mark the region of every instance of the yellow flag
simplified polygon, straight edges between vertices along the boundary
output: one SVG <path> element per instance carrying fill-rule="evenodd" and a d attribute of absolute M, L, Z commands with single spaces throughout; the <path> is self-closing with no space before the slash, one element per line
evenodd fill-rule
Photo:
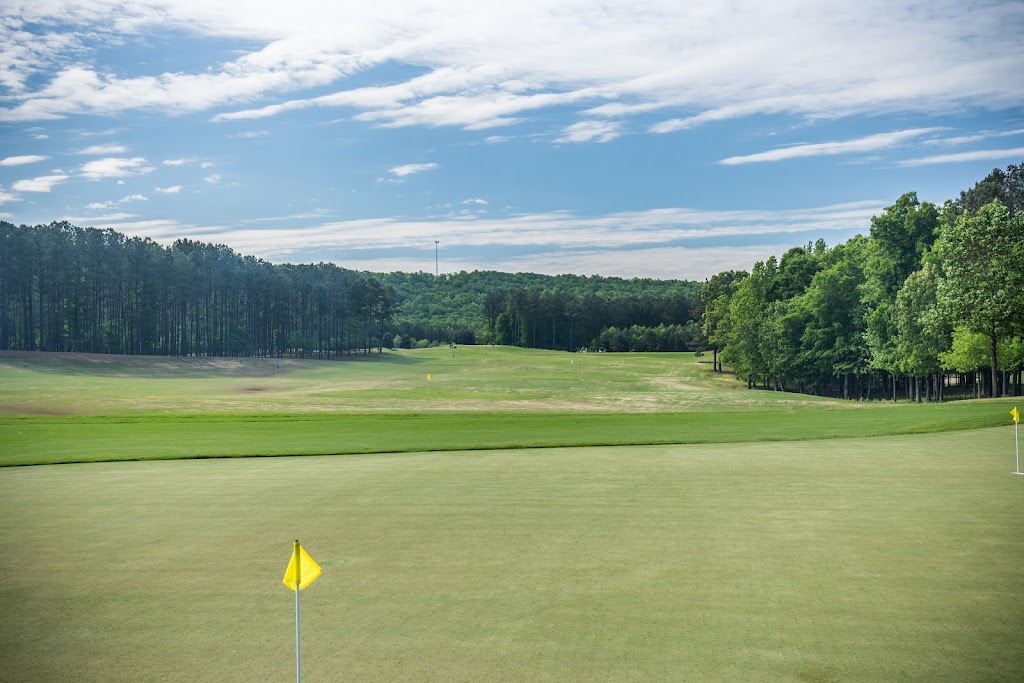
<path fill-rule="evenodd" d="M 1010 411 L 1010 413 L 1015 423 L 1019 423 L 1020 422 L 1020 418 L 1019 414 L 1018 409 L 1016 406 Z"/>
<path fill-rule="evenodd" d="M 300 591 L 304 589 L 320 575 L 321 571 L 320 567 L 303 548 L 297 539 L 294 544 L 293 553 L 287 568 L 283 583 L 294 591 L 297 584 Z"/>
<path fill-rule="evenodd" d="M 427 377 L 428 381 L 432 381 L 431 373 L 430 375 L 428 372 Z"/>

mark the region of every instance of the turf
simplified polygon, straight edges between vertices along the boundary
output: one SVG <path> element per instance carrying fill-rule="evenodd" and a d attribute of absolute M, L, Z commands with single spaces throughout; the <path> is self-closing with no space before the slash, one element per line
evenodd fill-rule
<path fill-rule="evenodd" d="M 604 414 L 452 413 L 437 414 L 231 415 L 200 416 L 48 417 L 0 418 L 0 466 L 126 460 L 440 451 L 532 447 L 783 441 L 959 430 L 1006 423 L 1010 403 L 986 401 L 932 406 L 911 405 L 879 410 L 772 411 Z"/>
<path fill-rule="evenodd" d="M 0 466 L 113 460 L 407 452 L 528 447 L 781 441 L 947 431 L 1005 424 L 1010 400 L 962 402 L 956 405 L 866 403 L 743 388 L 728 374 L 711 373 L 709 364 L 689 354 L 571 354 L 496 347 L 463 347 L 453 352 L 446 348 L 381 354 L 339 362 L 259 359 L 181 359 L 65 354 L 0 353 Z"/>
<path fill-rule="evenodd" d="M 687 354 L 574 354 L 507 347 L 469 346 L 453 350 L 439 348 L 357 356 L 340 361 L 240 358 L 172 358 L 38 353 L 0 352 L 0 415 L 257 414 L 346 412 L 415 413 L 494 411 L 511 412 L 635 412 L 740 411 L 761 407 L 772 410 L 813 409 L 856 409 L 850 402 L 773 391 L 748 391 L 730 375 L 710 372 L 710 361 Z"/>
<path fill-rule="evenodd" d="M 287 680 L 294 675 L 293 597 L 281 582 L 293 538 L 299 537 L 323 567 L 323 576 L 302 594 L 305 681 L 522 681 L 667 680 L 804 681 L 1016 681 L 1024 679 L 1021 517 L 1024 477 L 1013 477 L 1013 431 L 1008 427 L 950 433 L 783 443 L 545 449 L 419 454 L 85 464 L 0 470 L 0 670 L 7 681 Z"/>

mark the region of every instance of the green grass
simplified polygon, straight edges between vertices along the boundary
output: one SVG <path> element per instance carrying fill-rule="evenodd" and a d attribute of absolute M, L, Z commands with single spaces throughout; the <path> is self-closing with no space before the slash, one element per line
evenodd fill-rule
<path fill-rule="evenodd" d="M 769 411 L 605 414 L 445 413 L 441 414 L 229 415 L 199 416 L 51 417 L 0 418 L 0 466 L 120 460 L 411 452 L 532 447 L 784 441 L 960 430 L 1007 423 L 1010 403 L 981 401 L 968 403 L 925 406 L 912 405 L 880 410 Z"/>
<path fill-rule="evenodd" d="M 1018 681 L 1024 679 L 1024 591 L 1021 529 L 1024 477 L 1013 477 L 1013 427 L 982 430 L 822 441 L 161 462 L 98 463 L 0 470 L 0 679 L 14 681 L 226 681 L 287 680 L 294 675 L 293 596 L 281 583 L 293 539 L 300 537 L 324 573 L 302 596 L 305 681 L 641 681 Z"/>
<path fill-rule="evenodd" d="M 574 354 L 503 347 L 468 346 L 453 352 L 446 348 L 391 352 L 336 361 L 238 358 L 172 358 L 0 352 L 0 415 L 85 415 L 250 413 L 399 412 L 405 413 L 494 411 L 531 412 L 683 412 L 691 410 L 737 411 L 761 406 L 774 410 L 833 408 L 852 409 L 849 402 L 785 393 L 746 390 L 729 375 L 712 374 L 709 361 L 686 354 Z"/>
<path fill-rule="evenodd" d="M 709 364 L 688 354 L 571 354 L 496 347 L 462 347 L 454 353 L 446 348 L 375 355 L 342 362 L 282 360 L 280 374 L 270 359 L 177 359 L 60 354 L 0 354 L 0 466 L 113 460 L 372 453 L 566 446 L 783 441 L 949 431 L 1005 424 L 1011 401 L 975 401 L 941 405 L 866 403 L 743 388 L 731 376 L 712 373 Z"/>
<path fill-rule="evenodd" d="M 13 681 L 288 680 L 294 673 L 292 594 L 280 583 L 294 537 L 302 539 L 325 573 L 302 597 L 305 680 L 640 681 L 1024 680 L 1024 546 L 1020 544 L 1024 477 L 1013 477 L 1012 399 L 934 405 L 864 403 L 747 389 L 701 360 L 683 354 L 570 354 L 484 347 L 385 353 L 336 363 L 257 359 L 180 359 L 0 353 L 0 466 L 81 461 L 80 465 L 0 468 L 0 679 Z"/>

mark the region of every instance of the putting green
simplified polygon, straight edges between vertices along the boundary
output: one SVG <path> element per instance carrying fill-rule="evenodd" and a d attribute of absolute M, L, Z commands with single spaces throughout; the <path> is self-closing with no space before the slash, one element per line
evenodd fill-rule
<path fill-rule="evenodd" d="M 9 681 L 287 680 L 294 675 L 293 595 L 281 582 L 294 538 L 299 538 L 324 570 L 303 596 L 304 679 L 311 681 L 878 680 L 1024 680 L 1021 634 L 1024 623 L 1024 477 L 1013 477 L 1013 431 L 1010 426 L 952 433 L 785 443 L 547 449 L 389 455 L 82 464 L 0 469 L 0 670 Z"/>

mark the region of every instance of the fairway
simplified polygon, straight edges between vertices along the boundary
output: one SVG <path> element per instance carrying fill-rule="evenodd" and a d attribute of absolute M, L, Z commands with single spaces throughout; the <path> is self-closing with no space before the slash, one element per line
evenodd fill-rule
<path fill-rule="evenodd" d="M 303 593 L 304 679 L 311 681 L 479 680 L 1012 681 L 1024 679 L 1024 590 L 1021 522 L 1024 480 L 1012 476 L 1012 428 L 1007 427 L 952 433 L 774 444 L 665 446 L 66 465 L 0 469 L 1 672 L 8 681 L 287 680 L 294 675 L 293 594 L 280 583 L 296 536 L 324 568 L 322 577 Z"/>
<path fill-rule="evenodd" d="M 730 374 L 712 373 L 708 362 L 689 354 L 578 354 L 483 346 L 392 352 L 339 362 L 242 358 L 164 358 L 70 354 L 0 353 L 0 466 L 114 460 L 413 452 L 535 447 L 786 441 L 963 430 L 1004 424 L 1012 400 L 970 401 L 938 405 L 850 401 L 773 391 L 748 390 Z"/>
<path fill-rule="evenodd" d="M 748 392 L 732 375 L 711 373 L 709 360 L 687 353 L 583 354 L 493 346 L 464 346 L 452 351 L 446 347 L 351 356 L 339 361 L 262 358 L 184 358 L 19 352 L 0 352 L 0 415 L 235 414 L 354 412 L 458 412 L 491 411 L 544 412 L 676 412 L 688 410 L 743 410 L 763 405 L 776 409 L 852 406 L 849 402 L 782 392 Z"/>

